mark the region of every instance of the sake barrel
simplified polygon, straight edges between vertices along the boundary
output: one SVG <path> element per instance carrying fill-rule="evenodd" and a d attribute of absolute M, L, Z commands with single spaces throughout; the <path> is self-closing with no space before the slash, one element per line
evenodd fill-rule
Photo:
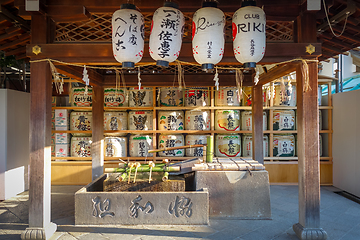
<path fill-rule="evenodd" d="M 104 142 L 104 156 L 107 157 L 127 157 L 127 138 L 125 137 L 105 137 Z"/>
<path fill-rule="evenodd" d="M 295 139 L 294 135 L 290 134 L 282 135 L 274 135 L 273 138 L 273 156 L 276 157 L 294 157 L 295 155 Z"/>
<path fill-rule="evenodd" d="M 153 120 L 153 112 L 151 111 L 130 111 L 128 115 L 128 122 L 129 130 L 152 130 L 153 128 L 153 124 L 152 126 Z"/>
<path fill-rule="evenodd" d="M 152 157 L 153 155 L 152 153 L 148 153 L 148 151 L 153 149 L 153 142 L 152 135 L 130 135 L 129 140 L 129 147 L 130 157 Z"/>
<path fill-rule="evenodd" d="M 202 88 L 198 87 L 200 88 L 187 88 L 185 91 L 185 106 L 188 107 L 198 107 L 209 106 L 209 92 L 208 88 Z"/>
<path fill-rule="evenodd" d="M 158 144 L 158 148 L 167 148 L 183 146 L 185 145 L 184 138 L 184 136 L 180 134 L 170 134 L 172 135 L 161 134 L 159 137 Z M 167 151 L 159 152 L 159 156 L 162 157 L 168 157 L 172 156 L 177 157 L 183 157 L 184 155 L 185 150 L 183 149 L 177 149 L 175 150 L 171 150 Z"/>
<path fill-rule="evenodd" d="M 72 137 L 71 140 L 71 156 L 74 157 L 91 157 L 91 148 L 92 138 L 90 137 Z"/>
<path fill-rule="evenodd" d="M 128 105 L 128 99 L 127 95 L 128 93 L 126 88 L 117 88 L 119 89 L 113 88 L 104 88 L 104 106 L 107 107 L 127 107 Z"/>
<path fill-rule="evenodd" d="M 128 116 L 127 112 L 123 111 L 107 111 L 105 112 L 104 113 L 104 130 L 110 130 L 114 131 L 119 130 L 127 130 L 128 126 L 127 121 L 128 123 Z M 125 133 L 104 133 L 104 135 L 113 136 L 124 136 L 127 134 Z"/>
<path fill-rule="evenodd" d="M 187 145 L 207 144 L 207 139 L 208 135 L 187 135 L 185 139 L 186 146 Z M 187 148 L 186 151 L 186 156 L 189 157 L 202 157 L 203 155 L 203 148 L 201 147 L 197 148 Z"/>
<path fill-rule="evenodd" d="M 153 105 L 153 88 L 151 87 L 142 87 L 141 86 L 140 91 L 138 87 L 133 87 L 129 88 L 129 106 L 132 107 L 152 107 Z"/>
<path fill-rule="evenodd" d="M 243 87 L 242 100 L 242 106 L 252 106 L 252 87 Z M 263 99 L 263 106 L 268 106 L 268 103 L 269 99 L 267 94 L 266 93 L 266 89 L 264 88 L 262 89 Z"/>
<path fill-rule="evenodd" d="M 158 114 L 158 130 L 184 130 L 184 112 L 182 111 L 159 111 Z"/>
<path fill-rule="evenodd" d="M 293 110 L 274 110 L 273 113 L 273 130 L 295 130 L 295 111 Z"/>
<path fill-rule="evenodd" d="M 286 86 L 276 85 L 275 88 L 275 93 L 273 106 L 296 106 L 296 86 L 287 84 L 284 85 Z"/>
<path fill-rule="evenodd" d="M 206 110 L 188 110 L 190 111 L 185 111 L 185 129 L 188 130 L 210 130 L 210 111 Z"/>
<path fill-rule="evenodd" d="M 241 111 L 241 130 L 250 131 L 252 131 L 252 111 Z M 267 130 L 267 114 L 264 110 L 263 112 L 263 129 L 264 131 Z"/>
<path fill-rule="evenodd" d="M 240 135 L 238 134 L 227 135 L 225 134 L 218 134 L 217 136 L 216 134 L 215 145 L 215 156 L 220 157 L 239 157 L 241 154 L 241 142 Z"/>
<path fill-rule="evenodd" d="M 183 89 L 180 89 L 176 87 L 161 87 L 160 90 L 160 106 L 183 106 Z"/>
<path fill-rule="evenodd" d="M 240 104 L 240 99 L 238 89 L 235 87 L 220 87 L 218 91 L 215 91 L 215 105 L 218 106 L 239 106 Z"/>
<path fill-rule="evenodd" d="M 245 157 L 252 157 L 252 135 L 250 134 L 244 134 L 242 137 L 242 156 Z M 268 153 L 269 143 L 268 137 L 269 136 L 265 135 L 263 137 L 263 155 L 264 157 L 268 157 L 269 151 Z"/>
<path fill-rule="evenodd" d="M 215 130 L 221 130 L 232 131 L 239 130 L 240 128 L 240 111 L 238 110 L 216 110 L 215 113 Z"/>
<path fill-rule="evenodd" d="M 78 107 L 88 107 L 92 106 L 92 88 L 88 87 L 88 89 L 87 94 L 85 87 L 73 87 L 71 93 L 71 106 Z"/>
<path fill-rule="evenodd" d="M 73 131 L 89 131 L 91 130 L 92 122 L 92 112 L 80 111 L 72 111 L 70 115 L 70 130 Z M 73 133 L 74 136 L 91 136 L 91 133 Z"/>

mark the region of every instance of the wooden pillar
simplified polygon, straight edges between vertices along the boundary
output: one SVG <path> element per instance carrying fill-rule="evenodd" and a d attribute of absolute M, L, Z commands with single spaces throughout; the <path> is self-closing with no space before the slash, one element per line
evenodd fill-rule
<path fill-rule="evenodd" d="M 253 159 L 258 162 L 263 164 L 264 163 L 263 144 L 263 104 L 262 85 L 258 84 L 260 85 L 254 85 L 252 88 L 252 99 L 253 97 L 252 106 L 252 133 Z"/>
<path fill-rule="evenodd" d="M 320 164 L 319 143 L 318 88 L 318 74 L 317 62 L 309 62 L 308 65 L 309 72 L 308 73 L 309 78 L 307 83 L 307 81 L 302 74 L 301 64 L 298 65 L 296 70 L 297 84 L 297 140 L 298 167 L 299 203 L 299 223 L 293 225 L 293 230 L 300 239 L 326 239 L 327 235 L 325 231 L 320 228 Z M 316 34 L 316 17 L 315 12 L 305 11 L 300 14 L 295 22 L 297 33 L 296 41 L 304 43 L 317 41 Z M 305 88 L 308 83 L 309 88 L 305 92 Z"/>
<path fill-rule="evenodd" d="M 92 129 L 92 149 L 91 147 L 92 155 L 92 180 L 94 180 L 102 175 L 104 171 L 104 130 L 103 126 L 104 118 L 104 88 L 101 86 L 94 86 L 93 89 L 92 118 L 93 116 Z"/>
<path fill-rule="evenodd" d="M 30 170 L 29 193 L 29 226 L 21 235 L 21 239 L 49 239 L 57 229 L 56 225 L 50 222 L 51 218 L 51 108 L 52 86 L 52 79 L 49 62 L 40 62 L 36 63 L 31 63 L 30 72 L 31 70 L 31 78 L 30 90 L 31 94 L 30 129 Z M 33 15 L 32 20 L 32 43 L 38 44 L 41 48 L 41 43 L 48 43 L 46 39 L 49 21 L 44 15 Z"/>
<path fill-rule="evenodd" d="M 296 72 L 297 78 L 297 124 L 298 128 L 297 132 L 298 136 L 297 146 L 298 160 L 299 190 L 299 222 L 293 226 L 294 231 L 300 239 L 326 239 L 327 235 L 325 231 L 320 228 L 320 165 L 319 142 L 319 126 L 318 121 L 319 117 L 318 104 L 318 91 L 317 68 L 317 62 L 308 63 L 309 69 L 309 82 L 310 88 L 305 92 L 303 90 L 306 84 L 305 80 L 302 75 L 301 66 L 299 65 Z"/>

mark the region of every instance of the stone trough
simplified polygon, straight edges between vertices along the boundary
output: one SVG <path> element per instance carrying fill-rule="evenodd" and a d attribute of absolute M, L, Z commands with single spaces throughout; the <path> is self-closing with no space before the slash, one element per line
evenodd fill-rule
<path fill-rule="evenodd" d="M 209 222 L 209 194 L 206 188 L 193 191 L 166 192 L 144 191 L 138 191 L 128 192 L 124 191 L 118 192 L 104 192 L 104 182 L 110 174 L 108 172 L 92 182 L 75 193 L 75 225 L 113 225 L 124 224 L 133 225 L 142 224 L 163 225 L 167 224 L 176 225 L 189 225 L 193 224 L 202 225 L 207 225 Z"/>

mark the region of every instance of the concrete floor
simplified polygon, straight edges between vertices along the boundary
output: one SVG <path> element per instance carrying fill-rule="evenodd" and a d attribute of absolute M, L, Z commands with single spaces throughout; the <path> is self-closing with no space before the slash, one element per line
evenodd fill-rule
<path fill-rule="evenodd" d="M 58 229 L 51 239 L 68 240 L 82 239 L 86 240 L 119 239 L 154 239 L 158 240 L 165 239 L 219 239 L 223 240 L 230 239 L 267 240 L 298 239 L 292 229 L 292 225 L 298 222 L 298 186 L 270 186 L 271 199 L 272 220 L 226 220 L 210 219 L 210 226 L 176 226 L 172 225 L 160 226 L 147 225 L 98 227 L 94 226 L 74 226 L 74 194 L 81 186 L 52 186 L 52 221 L 58 225 Z M 321 227 L 327 232 L 329 240 L 360 240 L 360 204 L 334 193 L 340 190 L 333 187 L 321 187 Z M 11 239 L 20 239 L 20 235 L 28 225 L 28 192 L 24 192 L 16 197 L 0 202 L 0 240 Z"/>

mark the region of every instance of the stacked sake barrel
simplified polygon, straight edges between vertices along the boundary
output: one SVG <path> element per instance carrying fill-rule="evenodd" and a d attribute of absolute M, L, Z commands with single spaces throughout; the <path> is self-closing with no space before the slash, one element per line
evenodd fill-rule
<path fill-rule="evenodd" d="M 210 130 L 210 110 L 174 110 L 164 111 L 162 110 L 157 112 L 157 129 L 164 132 L 159 136 L 158 143 L 158 148 L 162 148 L 175 147 L 187 145 L 202 144 L 206 143 L 207 134 L 188 134 L 185 136 L 182 134 L 167 134 L 166 131 L 196 130 L 203 131 Z M 159 103 L 159 107 L 179 107 L 183 106 L 188 107 L 204 107 L 209 106 L 209 92 L 208 88 L 191 88 L 181 89 L 173 87 L 165 87 L 159 89 L 159 94 L 160 98 Z M 182 157 L 186 155 L 188 157 L 198 157 L 203 156 L 203 148 L 190 148 L 185 150 L 183 149 L 159 152 L 159 156 L 164 157 Z"/>

